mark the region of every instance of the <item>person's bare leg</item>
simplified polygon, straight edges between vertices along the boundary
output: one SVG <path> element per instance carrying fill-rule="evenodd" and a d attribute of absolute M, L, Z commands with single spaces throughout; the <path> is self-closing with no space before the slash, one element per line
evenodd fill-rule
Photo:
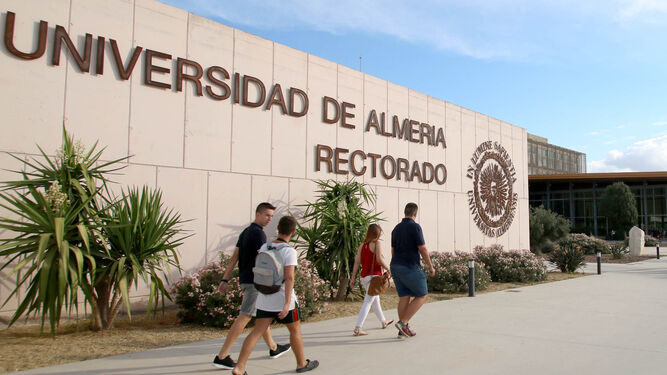
<path fill-rule="evenodd" d="M 306 362 L 303 343 L 300 326 L 300 322 L 298 321 L 286 325 L 290 333 L 290 344 L 296 359 L 297 365 L 297 369 L 306 366 Z"/>
<path fill-rule="evenodd" d="M 224 343 L 220 350 L 218 357 L 223 360 L 229 353 L 231 348 L 236 340 L 250 321 L 252 317 L 244 314 L 240 314 L 235 320 L 229 330 Z"/>
<path fill-rule="evenodd" d="M 405 323 L 404 316 L 406 313 L 411 297 L 409 296 L 405 296 L 403 297 L 399 297 L 399 300 L 397 309 L 399 320 Z"/>
<path fill-rule="evenodd" d="M 269 325 L 266 330 L 262 336 L 267 345 L 271 350 L 275 350 L 277 349 L 277 345 L 273 339 L 272 336 L 270 327 Z"/>
<path fill-rule="evenodd" d="M 249 357 L 260 337 L 265 333 L 273 318 L 262 318 L 256 320 L 255 325 L 251 333 L 246 338 L 243 343 L 241 351 L 236 365 L 232 371 L 232 374 L 237 375 L 242 375 L 246 370 L 246 365 Z"/>
<path fill-rule="evenodd" d="M 402 322 L 407 324 L 409 321 L 423 305 L 426 300 L 426 295 L 421 297 L 414 297 L 409 303 L 403 313 L 403 317 L 400 318 Z"/>

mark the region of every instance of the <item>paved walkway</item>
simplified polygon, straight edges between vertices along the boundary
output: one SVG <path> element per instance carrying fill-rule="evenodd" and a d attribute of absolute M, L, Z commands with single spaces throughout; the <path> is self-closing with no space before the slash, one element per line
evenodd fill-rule
<path fill-rule="evenodd" d="M 396 339 L 396 329 L 381 330 L 373 314 L 369 315 L 365 328 L 371 335 L 364 337 L 352 337 L 351 333 L 356 316 L 303 325 L 307 357 L 320 360 L 321 365 L 312 374 L 496 374 L 667 374 L 667 259 L 660 259 L 625 265 L 603 264 L 604 274 L 480 295 L 474 298 L 462 298 L 425 305 L 411 323 L 418 336 L 408 339 Z M 210 363 L 224 338 L 28 371 L 24 374 L 227 374 L 231 372 L 214 369 Z M 268 358 L 266 345 L 259 343 L 248 364 L 248 373 L 252 375 L 294 373 L 295 362 L 292 354 L 273 360 Z M 277 342 L 288 341 L 287 329 L 281 328 L 273 331 Z M 238 355 L 243 335 L 232 350 L 234 358 Z M 595 272 L 595 264 L 588 264 L 586 272 Z M 397 316 L 394 309 L 385 313 L 390 318 Z"/>

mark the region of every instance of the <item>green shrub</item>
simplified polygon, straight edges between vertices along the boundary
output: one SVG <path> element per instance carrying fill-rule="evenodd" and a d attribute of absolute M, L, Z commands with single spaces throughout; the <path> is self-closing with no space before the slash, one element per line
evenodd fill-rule
<path fill-rule="evenodd" d="M 520 282 L 541 281 L 546 279 L 546 267 L 541 260 L 529 251 L 522 251 L 516 250 L 508 251 L 504 251 L 502 245 L 495 244 L 485 248 L 481 246 L 474 247 L 474 256 L 476 261 L 484 265 L 490 275 L 492 281 L 501 282 Z"/>
<path fill-rule="evenodd" d="M 431 252 L 430 256 L 435 272 L 434 276 L 427 275 L 427 282 L 429 291 L 451 293 L 464 292 L 468 290 L 468 275 L 469 273 L 468 264 L 471 254 L 458 252 L 454 253 L 442 252 Z M 485 289 L 490 281 L 490 277 L 483 264 L 475 261 L 475 289 L 480 290 Z"/>
<path fill-rule="evenodd" d="M 659 242 L 658 238 L 649 235 L 645 235 L 645 241 L 644 246 L 649 247 L 654 247 L 658 245 L 659 243 Z"/>
<path fill-rule="evenodd" d="M 625 255 L 629 253 L 629 249 L 628 249 L 627 245 L 626 245 L 622 243 L 617 243 L 610 246 L 611 252 L 613 259 L 620 259 L 624 257 Z"/>
<path fill-rule="evenodd" d="M 560 215 L 540 206 L 530 209 L 529 223 L 530 237 L 530 251 L 537 254 L 546 253 L 553 248 L 553 243 L 566 237 L 570 230 L 570 224 L 569 220 Z"/>
<path fill-rule="evenodd" d="M 606 254 L 610 253 L 610 247 L 606 241 L 591 237 L 585 234 L 577 233 L 569 234 L 566 238 L 559 241 L 558 244 L 561 247 L 571 248 L 575 246 L 579 246 L 584 254 L 595 254 L 599 252 Z"/>
<path fill-rule="evenodd" d="M 221 262 L 214 262 L 204 267 L 194 274 L 186 276 L 174 284 L 172 291 L 175 296 L 175 302 L 180 308 L 178 315 L 183 323 L 194 323 L 221 328 L 229 328 L 238 315 L 243 296 L 239 282 L 237 269 L 228 283 L 228 291 L 224 294 L 219 294 L 218 288 L 229 260 L 229 255 L 221 254 Z M 301 316 L 304 320 L 313 315 L 319 313 L 325 305 L 324 301 L 329 297 L 329 288 L 324 281 L 319 278 L 310 262 L 302 259 L 297 269 L 295 280 L 295 290 L 301 311 Z"/>
<path fill-rule="evenodd" d="M 585 265 L 585 256 L 579 245 L 575 245 L 572 247 L 565 247 L 557 246 L 549 256 L 549 261 L 555 265 L 562 272 L 566 272 L 570 273 L 574 272 Z"/>

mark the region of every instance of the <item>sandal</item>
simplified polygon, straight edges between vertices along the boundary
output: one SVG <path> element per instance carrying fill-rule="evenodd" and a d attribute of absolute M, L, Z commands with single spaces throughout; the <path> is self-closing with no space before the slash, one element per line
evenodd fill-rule
<path fill-rule="evenodd" d="M 304 367 L 298 368 L 296 370 L 297 373 L 300 373 L 309 371 L 313 370 L 319 366 L 319 362 L 316 360 L 310 361 L 312 360 L 307 359 L 306 361 L 307 361 L 306 365 Z"/>
<path fill-rule="evenodd" d="M 392 318 L 391 320 L 383 322 L 382 323 L 382 329 L 385 329 L 386 328 L 394 322 L 394 321 Z"/>
<path fill-rule="evenodd" d="M 360 327 L 355 327 L 354 331 L 353 332 L 353 336 L 363 336 L 368 335 L 368 333 L 364 331 L 362 331 Z"/>

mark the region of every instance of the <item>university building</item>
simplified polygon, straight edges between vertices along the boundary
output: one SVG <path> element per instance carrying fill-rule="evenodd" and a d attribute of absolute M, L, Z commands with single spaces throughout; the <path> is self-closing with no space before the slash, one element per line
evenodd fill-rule
<path fill-rule="evenodd" d="M 257 36 L 153 0 L 0 0 L 0 84 L 0 110 L 3 114 L 3 135 L 0 140 L 0 182 L 18 178 L 5 170 L 21 169 L 21 163 L 5 153 L 27 159 L 38 156 L 38 145 L 52 156 L 62 144 L 62 126 L 88 146 L 99 140 L 107 160 L 130 157 L 114 188 L 145 185 L 162 190 L 165 205 L 180 212 L 191 235 L 179 250 L 185 274 L 218 259 L 219 252 L 232 250 L 239 232 L 254 219 L 254 206 L 265 200 L 277 205 L 276 217 L 266 231 L 270 239 L 282 214 L 300 213 L 300 204 L 317 199 L 316 180 L 362 181 L 377 194 L 376 212 L 382 212 L 383 241 L 388 241 L 392 227 L 401 220 L 406 202 L 418 203 L 419 219 L 429 251 L 471 251 L 474 246 L 498 243 L 509 249 L 529 249 L 528 150 L 526 130 L 510 123 Z M 6 296 L 11 279 L 0 285 L 0 299 Z M 16 309 L 11 302 L 3 311 Z"/>

